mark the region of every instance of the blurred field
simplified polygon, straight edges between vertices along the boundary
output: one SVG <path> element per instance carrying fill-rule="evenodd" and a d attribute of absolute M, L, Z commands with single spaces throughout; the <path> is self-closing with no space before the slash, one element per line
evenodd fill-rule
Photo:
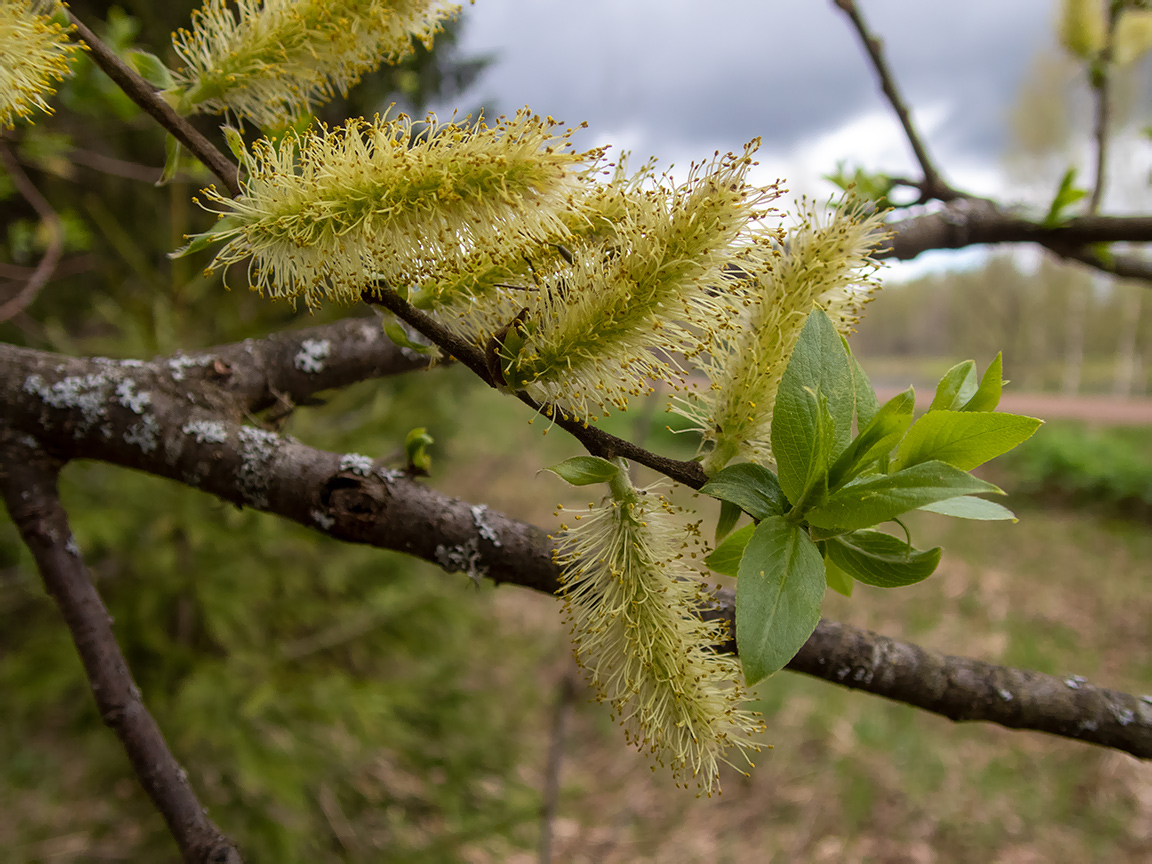
<path fill-rule="evenodd" d="M 963 725 L 792 673 L 781 673 L 758 689 L 772 744 L 749 779 L 730 771 L 722 797 L 697 800 L 628 748 L 604 709 L 582 690 L 573 703 L 562 771 L 563 791 L 554 828 L 554 860 L 566 862 L 793 862 L 1141 862 L 1152 860 L 1152 766 L 1123 755 L 1052 737 L 982 725 Z M 1094 683 L 1139 693 L 1152 692 L 1149 622 L 1152 618 L 1152 533 L 1146 524 L 1101 510 L 1050 509 L 1018 496 L 1009 500 L 1020 518 L 1019 524 L 961 522 L 924 514 L 910 523 L 917 545 L 944 545 L 941 570 L 924 584 L 893 592 L 859 586 L 851 600 L 829 592 L 825 615 L 951 653 L 1058 674 L 1081 674 Z M 453 491 L 549 524 L 554 504 L 588 501 L 587 489 L 573 493 L 547 473 L 530 480 L 532 470 L 580 451 L 557 429 L 543 439 L 521 416 L 506 417 L 464 446 L 486 450 L 475 476 L 456 476 Z M 516 589 L 499 589 L 496 603 L 504 627 L 533 635 L 544 664 L 533 670 L 544 702 L 551 702 L 569 663 L 556 600 Z M 669 415 L 643 416 L 609 418 L 613 431 L 628 435 L 650 427 L 649 446 L 686 457 L 687 435 L 677 439 L 662 431 Z M 521 774 L 530 785 L 542 789 L 551 708 L 543 704 L 535 720 L 534 753 Z M 499 411 L 495 394 L 475 393 L 463 409 L 489 418 Z M 1152 427 L 1126 431 L 1135 446 L 1152 445 Z M 537 859 L 527 852 L 507 860 L 526 864 Z"/>

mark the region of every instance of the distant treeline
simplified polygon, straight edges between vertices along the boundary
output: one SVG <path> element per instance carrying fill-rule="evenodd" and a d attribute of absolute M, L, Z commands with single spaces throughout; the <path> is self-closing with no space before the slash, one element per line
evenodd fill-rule
<path fill-rule="evenodd" d="M 866 357 L 972 357 L 982 366 L 1002 348 L 1005 372 L 1020 389 L 1107 393 L 1138 396 L 1152 394 L 1152 296 L 1144 285 L 1107 279 L 1044 259 L 1037 266 L 1027 267 L 1010 255 L 996 255 L 978 269 L 929 275 L 901 284 L 889 284 L 869 306 L 853 342 L 854 351 Z"/>

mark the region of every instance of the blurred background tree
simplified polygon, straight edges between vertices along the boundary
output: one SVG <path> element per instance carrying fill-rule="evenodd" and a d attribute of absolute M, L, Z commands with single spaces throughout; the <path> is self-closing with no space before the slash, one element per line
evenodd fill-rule
<path fill-rule="evenodd" d="M 538 812 L 538 795 L 515 776 L 520 727 L 535 703 L 534 691 L 498 655 L 534 656 L 516 637 L 491 638 L 489 592 L 466 580 L 428 579 L 430 565 L 369 549 L 347 547 L 275 518 L 232 509 L 194 490 L 102 465 L 74 465 L 65 473 L 62 495 L 78 511 L 74 529 L 116 623 L 119 640 L 154 713 L 175 747 L 189 755 L 193 780 L 255 862 L 378 861 L 381 847 L 396 861 L 454 861 L 486 850 L 497 861 L 526 839 L 523 828 Z M 6 136 L 6 143 L 58 215 L 64 230 L 64 256 L 50 289 L 0 328 L 0 340 L 72 354 L 148 357 L 346 316 L 340 308 L 316 316 L 242 292 L 227 293 L 189 261 L 165 255 L 213 218 L 190 204 L 190 194 L 212 180 L 196 167 L 159 191 L 153 186 L 164 160 L 164 132 L 83 56 L 58 95 L 60 110 Z M 0 844 L 4 860 L 173 860 L 172 840 L 99 717 L 73 646 L 11 523 L 0 524 Z M 331 403 L 286 420 L 293 433 L 322 429 L 330 446 L 382 456 L 395 451 L 414 422 L 444 441 L 460 424 L 454 406 L 471 381 L 457 370 L 441 370 L 438 388 L 403 375 L 342 391 Z M 386 112 L 392 102 L 418 115 L 436 99 L 461 98 L 486 61 L 458 56 L 455 21 L 429 51 L 418 43 L 408 61 L 367 75 L 348 95 L 323 107 L 324 119 Z M 100 35 L 122 55 L 136 45 L 155 51 L 187 19 L 193 3 L 76 3 L 71 8 L 86 21 L 107 21 Z M 17 287 L 47 248 L 47 227 L 0 174 L 0 277 Z"/>

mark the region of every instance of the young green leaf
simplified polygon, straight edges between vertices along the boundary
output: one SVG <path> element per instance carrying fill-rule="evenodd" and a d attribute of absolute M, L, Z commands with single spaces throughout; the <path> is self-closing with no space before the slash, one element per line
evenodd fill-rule
<path fill-rule="evenodd" d="M 828 477 L 829 488 L 833 490 L 857 476 L 878 460 L 890 453 L 911 425 L 915 403 L 914 389 L 910 388 L 887 402 L 840 455 L 830 470 Z"/>
<path fill-rule="evenodd" d="M 425 427 L 416 427 L 408 432 L 405 443 L 407 466 L 410 471 L 425 475 L 430 471 L 431 457 L 426 448 L 435 442 Z"/>
<path fill-rule="evenodd" d="M 165 162 L 161 176 L 154 184 L 159 187 L 166 185 L 174 178 L 179 167 L 181 154 L 183 149 L 178 139 L 169 133 L 165 135 Z"/>
<path fill-rule="evenodd" d="M 928 410 L 956 410 L 967 403 L 976 394 L 978 387 L 974 361 L 968 360 L 953 366 L 939 382 L 935 396 Z"/>
<path fill-rule="evenodd" d="M 754 463 L 739 463 L 725 468 L 715 474 L 699 491 L 735 505 L 758 520 L 774 515 L 782 515 L 786 503 L 777 477 L 768 469 Z"/>
<path fill-rule="evenodd" d="M 1077 169 L 1073 166 L 1065 172 L 1042 224 L 1046 227 L 1056 227 L 1066 220 L 1065 210 L 1069 207 L 1088 195 L 1087 190 L 1075 186 Z"/>
<path fill-rule="evenodd" d="M 576 456 L 544 469 L 553 473 L 570 484 L 576 486 L 582 486 L 611 481 L 622 469 L 613 463 L 600 457 L 588 456 Z"/>
<path fill-rule="evenodd" d="M 705 564 L 714 571 L 723 575 L 734 577 L 738 576 L 738 569 L 746 547 L 751 538 L 756 527 L 756 524 L 749 524 L 731 534 L 711 553 L 704 560 Z"/>
<path fill-rule="evenodd" d="M 934 572 L 939 562 L 942 549 L 938 547 L 925 551 L 917 550 L 898 538 L 885 533 L 871 530 L 860 530 L 826 540 L 826 551 L 831 561 L 858 581 L 877 587 L 890 588 L 907 586 L 924 580 Z"/>
<path fill-rule="evenodd" d="M 390 340 L 399 347 L 410 349 L 422 354 L 429 354 L 433 352 L 433 347 L 413 341 L 401 325 L 395 320 L 386 320 L 383 324 L 383 330 Z"/>
<path fill-rule="evenodd" d="M 127 52 L 126 58 L 129 64 L 149 83 L 161 90 L 165 90 L 174 86 L 175 80 L 171 71 L 160 58 L 153 54 L 136 49 Z"/>
<path fill-rule="evenodd" d="M 849 350 L 849 356 L 852 370 L 856 412 L 858 429 L 862 429 L 870 423 L 881 407 L 870 381 L 861 365 L 855 356 Z"/>
<path fill-rule="evenodd" d="M 1012 449 L 1033 435 L 1043 421 L 1029 417 L 1004 413 L 933 410 L 919 418 L 911 427 L 901 443 L 894 466 L 909 467 L 934 460 L 945 462 L 963 470 L 970 470 Z"/>
<path fill-rule="evenodd" d="M 1002 353 L 998 353 L 996 357 L 986 369 L 976 392 L 972 397 L 960 410 L 974 412 L 985 412 L 994 411 L 998 405 L 1001 397 L 1003 384 L 1002 375 Z"/>
<path fill-rule="evenodd" d="M 826 554 L 824 560 L 826 572 L 826 579 L 828 587 L 846 597 L 851 597 L 853 592 L 854 584 L 853 578 L 839 567 Z"/>
<path fill-rule="evenodd" d="M 805 515 L 810 524 L 822 528 L 844 531 L 866 528 L 892 519 L 900 514 L 938 501 L 970 494 L 1004 493 L 999 488 L 943 462 L 931 461 L 891 474 L 870 477 L 851 483 L 830 495 L 822 505 L 809 511 Z"/>
<path fill-rule="evenodd" d="M 923 506 L 918 509 L 943 515 L 973 520 L 991 521 L 1004 520 L 1018 521 L 1013 512 L 999 504 L 988 500 L 970 496 L 961 496 L 954 498 L 947 499 Z"/>
<path fill-rule="evenodd" d="M 721 509 L 716 528 L 716 542 L 720 543 L 735 526 L 743 512 L 739 506 L 729 501 L 721 501 Z"/>
<path fill-rule="evenodd" d="M 772 450 L 778 466 L 780 484 L 788 500 L 795 504 L 813 488 L 826 471 L 828 461 L 848 443 L 854 406 L 853 381 L 846 352 L 838 334 L 827 315 L 816 308 L 808 317 L 781 379 L 773 414 L 771 437 Z"/>
<path fill-rule="evenodd" d="M 802 647 L 819 622 L 821 601 L 825 592 L 826 580 L 822 556 L 805 530 L 779 516 L 771 516 L 757 525 L 745 549 L 738 571 L 736 622 L 737 645 L 747 684 L 752 685 L 781 669 Z"/>

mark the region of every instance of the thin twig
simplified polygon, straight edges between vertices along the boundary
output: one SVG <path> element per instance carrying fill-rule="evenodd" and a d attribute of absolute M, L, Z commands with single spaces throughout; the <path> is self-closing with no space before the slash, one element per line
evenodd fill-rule
<path fill-rule="evenodd" d="M 898 89 L 883 52 L 883 43 L 879 38 L 871 34 L 854 0 L 832 0 L 846 14 L 854 26 L 872 62 L 884 93 L 896 114 L 924 175 L 922 184 L 913 184 L 921 190 L 920 204 L 933 198 L 943 201 L 953 200 L 963 195 L 942 179 L 912 121 L 910 113 Z"/>
<path fill-rule="evenodd" d="M 8 426 L 0 426 L 0 490 L 10 515 L 35 560 L 48 593 L 54 598 L 68 627 L 83 664 L 102 720 L 118 735 L 140 783 L 162 816 L 188 864 L 242 864 L 239 852 L 210 819 L 187 780 L 186 774 L 168 747 L 157 724 L 148 711 L 112 631 L 111 620 L 81 558 L 57 493 L 57 476 L 62 463 L 48 456 L 34 441 L 19 438 Z"/>
<path fill-rule="evenodd" d="M 75 14 L 69 11 L 69 16 L 78 33 L 91 50 L 92 59 L 139 107 L 151 116 L 217 176 L 233 198 L 241 194 L 236 165 L 225 156 L 204 136 L 162 99 L 157 96 L 155 88 L 118 58 Z"/>
<path fill-rule="evenodd" d="M 62 255 L 64 238 L 61 223 L 55 211 L 27 176 L 5 142 L 0 139 L 0 160 L 15 187 L 36 212 L 48 230 L 49 238 L 45 253 L 25 284 L 15 296 L 0 305 L 0 322 L 6 321 L 24 310 L 35 298 L 43 286 L 49 281 L 56 269 Z"/>
<path fill-rule="evenodd" d="M 1096 214 L 1101 204 L 1107 181 L 1107 169 L 1111 112 L 1111 71 L 1116 31 L 1120 15 L 1125 4 L 1112 0 L 1109 5 L 1109 12 L 1104 44 L 1098 57 L 1093 60 L 1089 73 L 1090 84 L 1095 96 L 1095 123 L 1094 130 L 1095 152 L 1093 185 L 1087 208 L 1088 214 Z"/>
<path fill-rule="evenodd" d="M 568 416 L 558 407 L 538 402 L 525 392 L 516 390 L 515 397 L 539 414 L 543 415 L 577 439 L 590 453 L 607 459 L 621 457 L 647 466 L 676 481 L 698 490 L 708 479 L 698 462 L 676 460 L 661 456 L 582 421 Z M 423 335 L 448 355 L 460 361 L 492 387 L 498 387 L 489 370 L 482 351 L 450 331 L 430 316 L 410 304 L 392 289 L 378 286 L 363 295 L 366 302 L 386 308 Z"/>
<path fill-rule="evenodd" d="M 561 785 L 560 779 L 565 745 L 565 727 L 576 690 L 576 683 L 569 659 L 569 665 L 561 675 L 554 704 L 546 769 L 538 853 L 539 864 L 550 864 L 552 857 L 552 847 L 553 827 L 557 812 Z"/>

